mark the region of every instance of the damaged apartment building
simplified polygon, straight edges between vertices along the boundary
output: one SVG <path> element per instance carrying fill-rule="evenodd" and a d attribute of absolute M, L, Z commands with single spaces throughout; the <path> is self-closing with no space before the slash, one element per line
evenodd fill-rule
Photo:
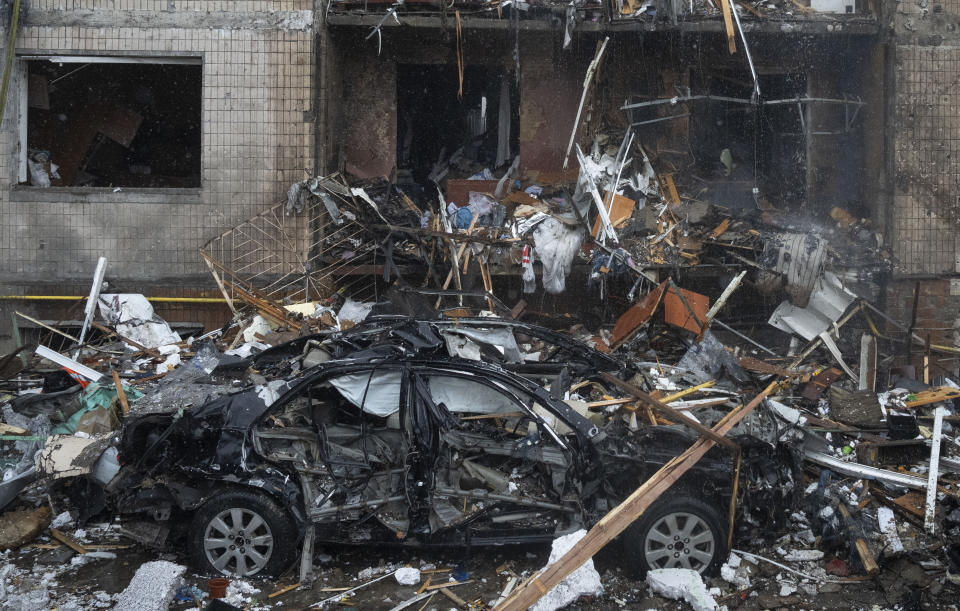
<path fill-rule="evenodd" d="M 948 2 L 827 1 L 522 1 L 437 3 L 309 0 L 204 2 L 185 0 L 25 0 L 3 2 L 4 32 L 12 52 L 3 116 L 0 167 L 2 345 L 15 346 L 39 329 L 14 311 L 79 330 L 80 304 L 99 256 L 107 258 L 109 292 L 144 293 L 162 317 L 187 330 L 214 329 L 233 316 L 198 249 L 286 200 L 292 183 L 337 172 L 351 180 L 383 180 L 421 207 L 436 204 L 438 184 L 446 200 L 465 205 L 470 189 L 460 179 L 488 177 L 491 191 L 506 173 L 511 183 L 559 188 L 577 183 L 578 146 L 588 155 L 620 144 L 626 129 L 662 187 L 686 203 L 717 205 L 741 213 L 795 215 L 800 232 L 807 217 L 829 218 L 835 208 L 878 242 L 887 263 L 852 270 L 850 281 L 871 281 L 870 297 L 934 344 L 955 345 L 954 328 L 960 306 L 960 253 L 955 235 L 960 194 L 955 144 L 956 7 Z M 538 303 L 545 310 L 600 314 L 609 323 L 629 305 L 627 286 L 583 292 L 592 264 L 580 256 L 564 291 Z M 379 294 L 385 287 L 384 258 L 357 257 L 308 297 L 360 285 Z M 520 298 L 522 263 L 495 265 L 489 283 L 510 307 Z M 673 269 L 710 284 L 712 268 L 653 258 L 643 268 L 661 276 Z M 421 259 L 399 267 L 419 279 L 429 272 Z M 632 223 L 650 229 L 658 226 L 637 205 Z"/>
<path fill-rule="evenodd" d="M 651 591 L 701 607 L 838 606 L 820 594 L 884 592 L 890 606 L 952 599 L 960 582 L 960 442 L 956 437 L 960 391 L 960 91 L 960 0 L 20 0 L 0 0 L 0 24 L 7 40 L 0 94 L 0 518 L 34 520 L 30 531 L 0 549 L 21 563 L 0 570 L 0 594 L 49 599 L 47 575 L 36 588 L 28 578 L 38 546 L 58 555 L 61 574 L 96 558 L 85 529 L 136 542 L 126 554 L 167 550 L 213 578 L 279 578 L 268 585 L 292 607 L 324 591 L 321 608 L 393 574 L 401 588 L 372 587 L 364 594 L 398 611 L 440 593 L 461 608 L 552 609 L 551 589 L 615 542 L 625 553 L 583 593 L 646 609 L 628 569 L 646 575 Z M 421 569 L 390 565 L 380 547 L 458 546 L 468 550 L 456 567 Z M 554 543 L 547 567 L 527 554 L 504 561 L 469 554 L 477 546 Z M 368 545 L 380 566 L 357 572 L 329 545 Z M 203 598 L 178 587 L 186 567 L 167 563 L 185 604 Z M 123 599 L 115 583 L 85 597 Z M 52 541 L 25 547 L 49 527 Z M 779 568 L 759 576 L 760 561 Z"/>

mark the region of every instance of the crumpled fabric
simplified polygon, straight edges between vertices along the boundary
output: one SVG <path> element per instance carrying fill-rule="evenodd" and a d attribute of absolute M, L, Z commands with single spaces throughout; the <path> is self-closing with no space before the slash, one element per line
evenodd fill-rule
<path fill-rule="evenodd" d="M 570 272 L 574 258 L 580 249 L 584 235 L 584 230 L 580 225 L 574 226 L 569 226 L 552 217 L 539 224 L 533 232 L 534 241 L 541 261 L 543 271 L 542 278 L 544 289 L 551 294 L 558 294 L 564 292 L 566 277 Z"/>

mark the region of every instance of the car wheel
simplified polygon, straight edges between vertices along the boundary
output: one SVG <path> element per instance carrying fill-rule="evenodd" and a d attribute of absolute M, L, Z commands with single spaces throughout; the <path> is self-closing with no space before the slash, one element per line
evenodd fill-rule
<path fill-rule="evenodd" d="M 198 509 L 192 520 L 189 537 L 191 555 L 195 565 L 210 572 L 241 576 L 277 576 L 289 567 L 296 558 L 296 550 L 299 539 L 296 526 L 289 514 L 267 495 L 253 491 L 231 490 L 218 495 L 209 500 Z"/>
<path fill-rule="evenodd" d="M 645 574 L 649 569 L 677 568 L 691 569 L 703 574 L 714 574 L 726 557 L 726 531 L 722 526 L 725 520 L 714 507 L 693 497 L 680 496 L 656 503 L 625 531 L 623 541 L 625 553 L 640 574 Z"/>

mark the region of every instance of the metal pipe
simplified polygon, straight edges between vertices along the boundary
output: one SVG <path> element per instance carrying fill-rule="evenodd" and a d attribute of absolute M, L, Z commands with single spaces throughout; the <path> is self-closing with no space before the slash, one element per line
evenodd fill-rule
<path fill-rule="evenodd" d="M 550 510 L 574 513 L 577 511 L 575 508 L 526 498 L 475 490 L 471 491 L 437 487 L 434 491 L 435 494 L 446 496 L 452 496 L 470 499 L 483 500 L 491 500 L 509 502 L 524 506 L 533 507 Z"/>
<path fill-rule="evenodd" d="M 21 0 L 15 0 L 12 10 L 11 23 L 5 59 L 5 66 L 2 84 L 0 87 L 0 123 L 1 125 L 5 113 L 5 109 L 12 67 L 15 51 L 19 20 Z"/>
<path fill-rule="evenodd" d="M 746 56 L 754 82 L 754 93 L 752 101 L 755 103 L 759 102 L 761 94 L 757 75 L 747 41 L 739 19 L 739 15 L 736 3 L 731 1 L 730 6 L 738 32 L 739 32 Z"/>
<path fill-rule="evenodd" d="M 84 300 L 87 296 L 40 295 L 0 295 L 0 300 L 23 301 L 71 301 Z M 147 301 L 163 303 L 225 303 L 225 299 L 221 297 L 216 298 L 206 297 L 146 297 Z"/>
<path fill-rule="evenodd" d="M 747 336 L 737 331 L 728 325 L 721 321 L 713 318 L 712 322 L 739 337 L 752 344 L 758 348 L 774 356 L 779 356 L 777 353 L 764 346 Z"/>

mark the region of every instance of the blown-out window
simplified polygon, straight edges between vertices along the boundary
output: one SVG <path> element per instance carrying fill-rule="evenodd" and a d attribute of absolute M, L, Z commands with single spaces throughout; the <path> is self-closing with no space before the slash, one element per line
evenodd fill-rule
<path fill-rule="evenodd" d="M 26 81 L 21 96 L 21 144 L 20 183 L 36 187 L 195 188 L 201 186 L 201 121 L 202 75 L 201 59 L 194 57 L 155 58 L 150 57 L 60 56 L 22 56 Z"/>

